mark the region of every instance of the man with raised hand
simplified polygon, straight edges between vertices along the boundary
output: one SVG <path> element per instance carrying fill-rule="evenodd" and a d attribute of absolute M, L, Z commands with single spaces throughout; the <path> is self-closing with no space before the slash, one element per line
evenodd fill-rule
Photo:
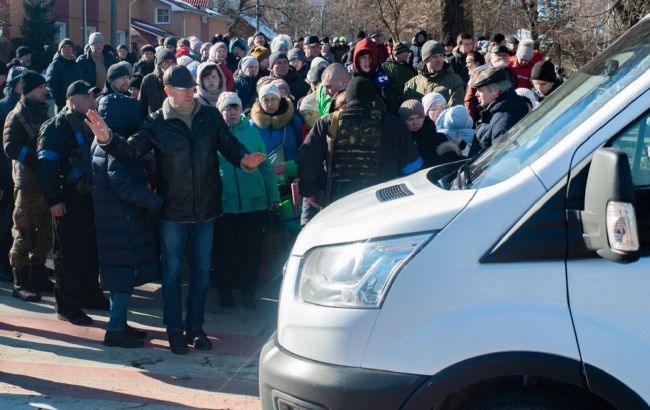
<path fill-rule="evenodd" d="M 200 350 L 210 350 L 212 345 L 203 330 L 205 302 L 209 279 L 214 220 L 223 213 L 221 202 L 222 185 L 217 151 L 231 163 L 246 170 L 254 170 L 266 157 L 261 153 L 249 154 L 245 147 L 233 136 L 215 107 L 200 104 L 194 97 L 194 81 L 188 69 L 182 66 L 174 66 L 165 72 L 163 80 L 167 96 L 161 109 L 151 114 L 137 133 L 126 139 L 115 136 L 97 113 L 89 110 L 87 124 L 93 131 L 98 142 L 105 151 L 119 159 L 140 158 L 153 149 L 159 164 L 159 192 L 164 202 L 160 226 L 163 273 L 162 281 L 164 306 L 163 319 L 166 326 L 171 352 L 178 354 L 187 354 L 189 344 Z M 191 271 L 185 321 L 182 320 L 181 276 L 186 241 L 190 244 L 189 264 Z"/>

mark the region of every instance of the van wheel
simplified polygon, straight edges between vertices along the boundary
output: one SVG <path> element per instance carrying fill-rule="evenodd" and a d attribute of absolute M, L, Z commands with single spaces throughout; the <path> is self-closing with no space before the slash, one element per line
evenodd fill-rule
<path fill-rule="evenodd" d="M 581 410 L 582 406 L 552 392 L 547 392 L 531 390 L 524 390 L 520 391 L 505 391 L 488 394 L 471 399 L 459 407 L 459 410 L 483 410 L 487 409 L 494 410 Z"/>

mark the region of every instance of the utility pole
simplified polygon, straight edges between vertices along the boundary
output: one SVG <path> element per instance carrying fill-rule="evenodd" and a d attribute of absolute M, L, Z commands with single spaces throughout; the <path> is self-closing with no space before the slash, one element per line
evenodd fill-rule
<path fill-rule="evenodd" d="M 117 31 L 117 0 L 111 0 L 110 8 L 111 24 L 110 22 L 111 40 L 111 45 L 116 48 L 118 44 Z"/>

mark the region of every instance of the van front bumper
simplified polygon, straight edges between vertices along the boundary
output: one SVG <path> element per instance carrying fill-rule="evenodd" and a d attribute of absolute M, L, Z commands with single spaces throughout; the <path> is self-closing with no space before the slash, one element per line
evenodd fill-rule
<path fill-rule="evenodd" d="M 261 350 L 259 381 L 262 410 L 301 410 L 374 409 L 399 409 L 413 392 L 427 380 L 427 376 L 397 373 L 327 364 L 310 360 L 293 354 L 280 347 L 274 334 Z"/>

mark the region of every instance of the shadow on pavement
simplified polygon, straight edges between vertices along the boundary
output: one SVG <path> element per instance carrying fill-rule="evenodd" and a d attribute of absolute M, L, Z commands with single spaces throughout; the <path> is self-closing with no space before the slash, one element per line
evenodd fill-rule
<path fill-rule="evenodd" d="M 62 391 L 66 392 L 65 396 L 83 399 L 105 400 L 148 404 L 157 404 L 187 408 L 188 406 L 177 403 L 122 393 L 83 386 L 60 383 L 50 380 L 23 375 L 4 372 L 0 372 L 0 381 L 28 390 L 36 392 L 44 396 L 57 395 Z M 45 401 L 41 396 L 34 400 L 40 402 Z"/>

